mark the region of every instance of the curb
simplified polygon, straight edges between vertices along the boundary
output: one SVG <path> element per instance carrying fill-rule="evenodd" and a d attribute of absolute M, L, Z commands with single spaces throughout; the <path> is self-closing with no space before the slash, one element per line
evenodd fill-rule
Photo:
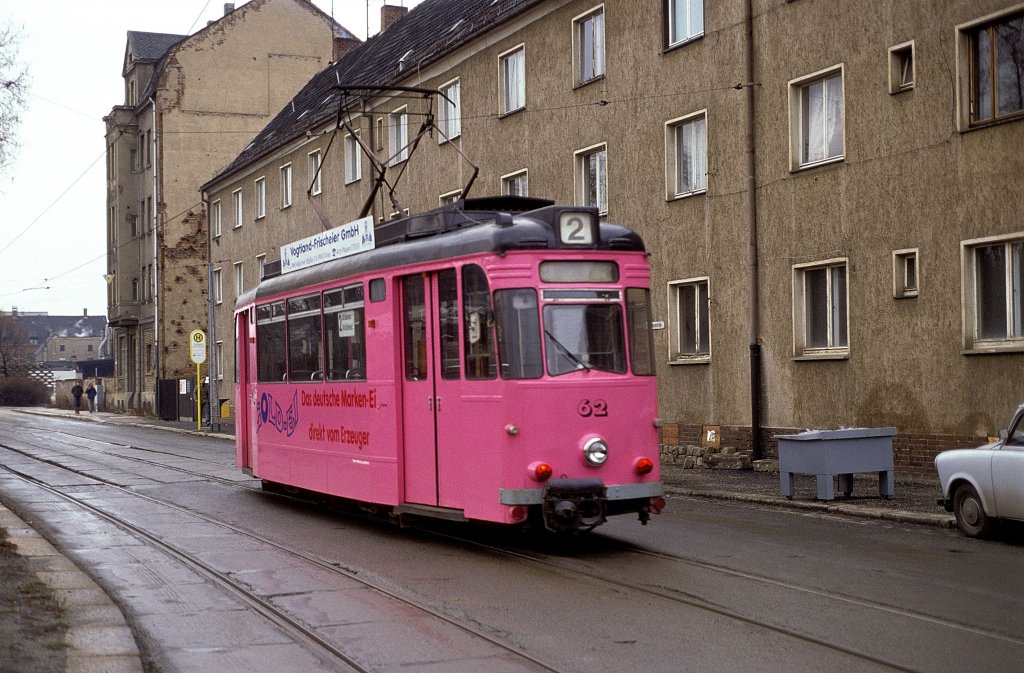
<path fill-rule="evenodd" d="M 792 500 L 784 497 L 732 492 L 700 490 L 665 486 L 665 495 L 673 495 L 742 502 L 804 510 L 846 515 L 861 518 L 886 520 L 895 522 L 934 526 L 951 529 L 956 527 L 955 517 L 949 515 L 921 513 L 874 507 L 860 507 L 846 504 L 812 501 Z"/>
<path fill-rule="evenodd" d="M 94 671 L 109 673 L 142 673 L 144 669 L 135 637 L 121 610 L 103 589 L 31 527 L 6 507 L 0 504 L 0 529 L 7 529 L 7 540 L 15 546 L 18 555 L 35 562 L 41 569 L 35 572 L 36 577 L 51 590 L 64 609 L 64 619 L 67 624 L 65 639 L 67 658 L 65 670 L 69 673 L 88 673 Z"/>

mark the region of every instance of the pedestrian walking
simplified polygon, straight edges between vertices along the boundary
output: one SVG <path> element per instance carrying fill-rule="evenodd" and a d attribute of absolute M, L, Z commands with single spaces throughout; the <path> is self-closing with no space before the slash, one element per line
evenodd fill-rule
<path fill-rule="evenodd" d="M 84 392 L 80 381 L 76 381 L 71 390 L 71 394 L 73 398 L 73 403 L 76 415 L 80 413 L 81 404 L 83 392 Z"/>
<path fill-rule="evenodd" d="M 96 402 L 97 390 L 91 382 L 87 387 L 85 393 L 87 397 L 88 402 L 88 406 L 90 413 L 94 413 L 96 409 Z"/>

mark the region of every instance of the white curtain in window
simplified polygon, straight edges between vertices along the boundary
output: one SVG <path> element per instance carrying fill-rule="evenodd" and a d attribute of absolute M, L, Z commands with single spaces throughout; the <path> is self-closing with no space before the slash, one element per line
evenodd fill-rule
<path fill-rule="evenodd" d="M 604 12 L 599 12 L 581 21 L 579 30 L 580 50 L 580 82 L 586 82 L 604 75 Z"/>
<path fill-rule="evenodd" d="M 676 194 L 681 195 L 706 189 L 707 185 L 707 153 L 706 118 L 701 117 L 677 126 L 677 161 Z"/>
<path fill-rule="evenodd" d="M 1011 245 L 1011 286 L 1010 305 L 1012 316 L 1012 337 L 1024 337 L 1024 301 L 1022 301 L 1022 277 L 1024 277 L 1024 242 Z"/>
<path fill-rule="evenodd" d="M 843 116 L 842 79 L 839 74 L 826 79 L 811 83 L 803 88 L 801 94 L 802 145 L 801 164 L 807 164 L 843 156 Z"/>
<path fill-rule="evenodd" d="M 674 44 L 702 34 L 704 29 L 703 18 L 703 0 L 669 0 L 669 14 L 670 28 L 669 43 Z"/>
<path fill-rule="evenodd" d="M 503 112 L 509 112 L 525 106 L 525 88 L 524 57 L 524 51 L 520 50 L 508 55 L 503 61 L 504 74 L 504 107 Z"/>

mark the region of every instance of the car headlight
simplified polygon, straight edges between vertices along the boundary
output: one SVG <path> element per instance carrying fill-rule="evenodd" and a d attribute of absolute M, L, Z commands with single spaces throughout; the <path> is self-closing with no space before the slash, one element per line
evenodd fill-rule
<path fill-rule="evenodd" d="M 586 442 L 583 448 L 583 454 L 588 464 L 595 466 L 600 466 L 607 460 L 609 448 L 605 441 L 600 438 L 592 438 Z"/>

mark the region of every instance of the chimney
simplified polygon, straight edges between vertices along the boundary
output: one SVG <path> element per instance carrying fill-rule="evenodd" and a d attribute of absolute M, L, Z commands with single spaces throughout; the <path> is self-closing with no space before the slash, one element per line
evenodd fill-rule
<path fill-rule="evenodd" d="M 88 310 L 87 308 L 83 308 L 83 318 L 88 318 Z"/>
<path fill-rule="evenodd" d="M 224 16 L 227 16 L 235 10 L 235 3 L 232 2 L 228 3 L 224 3 Z"/>
<path fill-rule="evenodd" d="M 388 28 L 396 21 L 404 16 L 408 13 L 409 8 L 385 4 L 381 8 L 381 23 L 380 32 L 384 32 Z"/>
<path fill-rule="evenodd" d="M 361 43 L 361 41 L 355 38 L 350 38 L 335 36 L 333 39 L 332 58 L 332 62 L 338 62 L 342 57 Z"/>

